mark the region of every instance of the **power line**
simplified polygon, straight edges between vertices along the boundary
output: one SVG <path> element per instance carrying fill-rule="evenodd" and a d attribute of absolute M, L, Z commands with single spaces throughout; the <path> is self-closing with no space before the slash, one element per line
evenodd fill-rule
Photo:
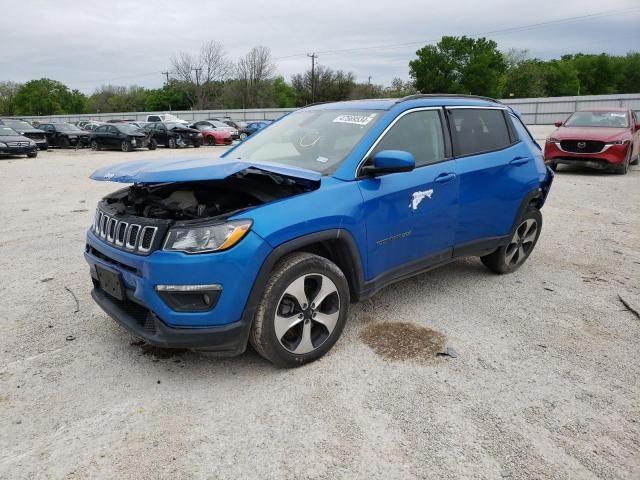
<path fill-rule="evenodd" d="M 589 19 L 600 18 L 640 10 L 640 7 L 632 7 L 624 9 L 614 10 L 572 17 L 569 17 L 525 25 L 495 30 L 476 33 L 466 35 L 469 37 L 477 37 L 481 36 L 514 33 L 540 28 L 553 25 L 558 25 L 582 21 Z M 329 55 L 381 49 L 387 49 L 398 48 L 415 45 L 424 45 L 432 43 L 440 39 L 432 39 L 394 44 L 379 45 L 360 47 L 340 49 L 320 51 L 315 53 L 325 55 Z M 280 60 L 305 56 L 306 54 L 299 53 L 280 57 L 276 57 L 272 60 Z"/>
<path fill-rule="evenodd" d="M 315 103 L 315 63 L 317 56 L 315 52 L 311 54 L 307 54 L 307 56 L 311 58 L 312 63 L 311 72 L 311 103 Z"/>

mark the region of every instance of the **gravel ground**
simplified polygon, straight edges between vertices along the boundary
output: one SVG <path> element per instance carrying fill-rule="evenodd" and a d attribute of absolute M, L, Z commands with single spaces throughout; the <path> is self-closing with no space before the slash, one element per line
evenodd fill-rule
<path fill-rule="evenodd" d="M 95 168 L 130 159 L 166 157 L 175 151 L 137 152 L 44 151 L 37 159 L 0 159 L 0 324 L 2 328 L 0 356 L 0 478 L 286 478 L 299 479 L 370 478 L 393 479 L 430 478 L 640 479 L 640 320 L 624 308 L 618 295 L 640 310 L 640 168 L 624 176 L 561 167 L 543 212 L 545 223 L 539 244 L 528 262 L 517 273 L 499 277 L 488 272 L 477 259 L 465 259 L 387 288 L 370 300 L 352 307 L 350 319 L 339 344 L 322 360 L 296 370 L 277 370 L 251 351 L 237 358 L 219 359 L 190 352 L 170 352 L 147 348 L 106 316 L 91 300 L 89 275 L 83 259 L 84 233 L 99 197 L 117 188 L 114 184 L 93 182 L 87 177 Z M 415 356 L 393 355 L 395 343 L 379 341 L 385 335 L 397 340 L 401 328 L 430 348 L 414 348 Z M 185 155 L 211 155 L 214 148 L 181 151 Z M 455 358 L 435 355 L 448 347 Z M 536 135 L 543 138 L 548 129 L 536 128 Z M 401 323 L 387 329 L 383 322 Z"/>

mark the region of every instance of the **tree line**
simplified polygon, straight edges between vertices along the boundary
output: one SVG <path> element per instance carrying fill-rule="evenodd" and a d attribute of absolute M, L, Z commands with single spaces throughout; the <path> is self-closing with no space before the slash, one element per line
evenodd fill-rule
<path fill-rule="evenodd" d="M 263 46 L 255 47 L 235 62 L 230 60 L 223 45 L 213 41 L 205 43 L 198 52 L 182 52 L 170 59 L 171 68 L 162 87 L 155 89 L 133 86 L 102 85 L 89 95 L 70 89 L 61 82 L 46 78 L 29 81 L 23 84 L 0 80 L 0 114 L 13 116 L 148 111 L 290 107 L 305 106 L 313 100 L 317 102 L 367 98 L 400 97 L 415 93 L 457 93 L 483 95 L 498 98 L 513 98 L 628 93 L 640 93 L 640 52 L 631 52 L 624 56 L 583 54 L 564 55 L 560 59 L 544 60 L 531 57 L 526 50 L 499 51 L 497 43 L 485 38 L 456 37 L 444 36 L 437 44 L 424 46 L 409 63 L 409 81 L 396 78 L 387 86 L 366 82 L 358 82 L 354 73 L 319 65 L 313 70 L 293 75 L 288 81 L 278 74 L 270 50 Z"/>

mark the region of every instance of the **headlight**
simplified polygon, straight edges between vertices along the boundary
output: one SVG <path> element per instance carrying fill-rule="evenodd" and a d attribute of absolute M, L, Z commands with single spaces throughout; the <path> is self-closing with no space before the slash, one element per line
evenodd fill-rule
<path fill-rule="evenodd" d="M 5 148 L 7 147 L 6 143 L 0 142 L 0 148 Z"/>
<path fill-rule="evenodd" d="M 35 146 L 36 144 L 37 143 L 32 140 L 30 140 L 29 143 L 30 146 Z"/>
<path fill-rule="evenodd" d="M 618 141 L 610 142 L 611 145 L 624 145 L 630 142 L 627 140 L 616 140 Z"/>
<path fill-rule="evenodd" d="M 202 138 L 203 136 L 203 134 L 202 133 L 198 133 L 197 136 L 197 137 Z"/>
<path fill-rule="evenodd" d="M 559 143 L 560 141 L 559 139 L 552 137 L 548 137 L 547 140 L 547 142 L 554 143 Z"/>
<path fill-rule="evenodd" d="M 241 220 L 221 224 L 193 227 L 178 227 L 170 229 L 164 245 L 164 250 L 176 251 L 180 251 L 188 253 L 201 253 L 227 250 L 236 244 L 244 237 L 251 227 L 253 221 L 247 220 Z"/>

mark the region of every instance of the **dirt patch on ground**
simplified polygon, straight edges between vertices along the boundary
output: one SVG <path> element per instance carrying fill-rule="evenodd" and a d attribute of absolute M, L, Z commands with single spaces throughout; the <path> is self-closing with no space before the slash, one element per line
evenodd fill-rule
<path fill-rule="evenodd" d="M 360 335 L 361 339 L 377 354 L 387 360 L 396 361 L 414 360 L 431 363 L 438 361 L 445 350 L 446 338 L 443 334 L 431 329 L 407 322 L 383 322 L 368 325 Z"/>

